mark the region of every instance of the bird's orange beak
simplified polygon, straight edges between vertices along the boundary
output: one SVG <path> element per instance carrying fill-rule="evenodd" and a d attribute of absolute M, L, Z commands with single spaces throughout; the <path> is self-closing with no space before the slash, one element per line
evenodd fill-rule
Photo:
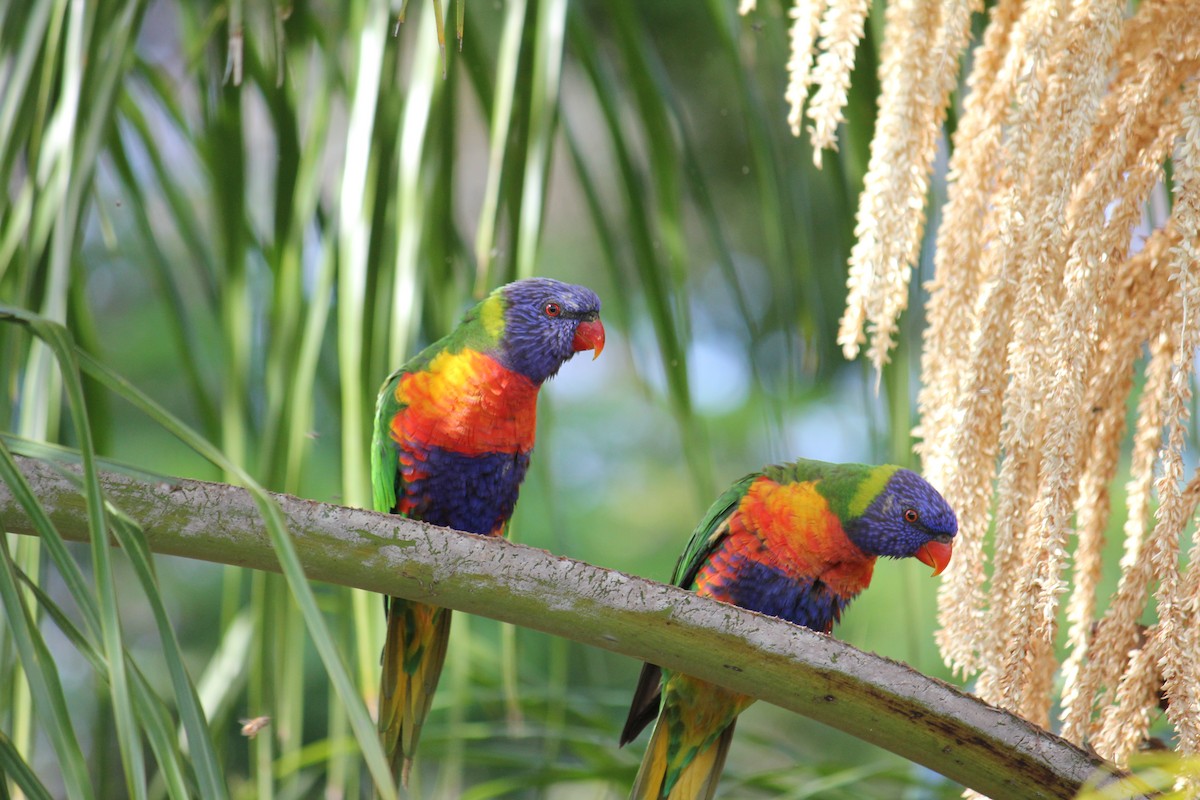
<path fill-rule="evenodd" d="M 593 359 L 597 358 L 603 350 L 605 343 L 605 330 L 602 323 L 599 319 L 581 321 L 576 329 L 573 341 L 573 347 L 574 351 L 590 350 L 594 351 Z"/>
<path fill-rule="evenodd" d="M 940 575 L 949 564 L 952 554 L 952 544 L 938 541 L 931 540 L 917 550 L 915 557 L 921 562 L 933 568 L 933 576 Z"/>

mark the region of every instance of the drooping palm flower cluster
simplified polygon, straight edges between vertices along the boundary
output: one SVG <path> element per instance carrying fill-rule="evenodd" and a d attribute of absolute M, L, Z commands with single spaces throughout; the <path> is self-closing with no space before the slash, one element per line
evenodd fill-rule
<path fill-rule="evenodd" d="M 960 514 L 961 539 L 941 595 L 939 643 L 947 662 L 965 676 L 976 676 L 982 697 L 1049 727 L 1057 695 L 1063 735 L 1123 762 L 1145 737 L 1163 688 L 1181 752 L 1200 753 L 1200 545 L 1182 553 L 1200 497 L 1200 473 L 1185 474 L 1185 453 L 1200 325 L 1200 3 L 1147 0 L 1131 11 L 1126 0 L 1001 0 L 990 10 L 981 40 L 971 42 L 972 17 L 983 5 L 975 0 L 895 0 L 887 5 L 877 126 L 859 211 L 840 341 L 849 358 L 862 348 L 878 368 L 888 359 L 924 231 L 927 196 L 946 109 L 964 63 L 961 111 L 951 143 L 947 197 L 936 239 L 936 276 L 929 288 L 917 435 L 925 472 Z M 869 3 L 858 0 L 798 0 L 792 12 L 791 123 L 798 134 L 805 99 L 814 149 L 831 145 Z M 1111 524 L 1124 526 L 1125 547 L 1116 594 L 1099 597 L 1104 534 Z M 1054 646 L 1065 622 L 1067 647 L 1062 661 Z M 1127 430 L 1130 404 L 1136 404 L 1135 428 Z M 1118 500 L 1109 495 L 1129 475 Z"/>

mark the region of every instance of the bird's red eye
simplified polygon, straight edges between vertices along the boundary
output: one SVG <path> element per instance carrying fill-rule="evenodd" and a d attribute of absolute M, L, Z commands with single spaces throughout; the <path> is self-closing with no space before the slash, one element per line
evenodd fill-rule
<path fill-rule="evenodd" d="M 915 524 L 919 519 L 919 514 L 917 510 L 913 508 L 909 508 L 904 511 L 904 519 L 911 524 Z"/>
<path fill-rule="evenodd" d="M 562 311 L 561 307 L 559 304 L 551 302 L 546 304 L 544 308 L 544 313 L 549 317 L 557 317 L 561 315 Z"/>

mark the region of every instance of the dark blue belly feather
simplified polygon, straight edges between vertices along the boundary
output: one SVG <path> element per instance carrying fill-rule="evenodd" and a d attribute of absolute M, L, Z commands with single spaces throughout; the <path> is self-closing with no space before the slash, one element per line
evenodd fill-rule
<path fill-rule="evenodd" d="M 729 574 L 719 585 L 709 588 L 717 598 L 751 610 L 781 618 L 817 631 L 828 632 L 840 618 L 842 612 L 853 598 L 837 595 L 824 583 L 817 579 L 798 580 L 771 566 L 749 559 L 735 557 Z"/>
<path fill-rule="evenodd" d="M 525 476 L 530 460 L 530 452 L 498 453 L 470 456 L 435 447 L 426 447 L 417 452 L 413 467 L 406 467 L 402 458 L 397 484 L 397 496 L 406 496 L 416 504 L 408 516 L 434 524 L 472 533 L 491 534 L 511 517 L 518 495 L 520 485 Z"/>

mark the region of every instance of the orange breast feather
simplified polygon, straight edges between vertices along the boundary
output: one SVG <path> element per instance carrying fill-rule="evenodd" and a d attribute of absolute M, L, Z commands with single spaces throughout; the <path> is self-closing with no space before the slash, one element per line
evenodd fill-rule
<path fill-rule="evenodd" d="M 753 484 L 740 505 L 735 527 L 743 527 L 766 545 L 759 559 L 799 578 L 818 577 L 837 594 L 850 597 L 866 588 L 872 576 L 875 558 L 867 555 L 848 539 L 839 520 L 811 482 L 781 484 L 767 479 L 761 479 Z"/>
<path fill-rule="evenodd" d="M 391 435 L 403 447 L 407 444 L 437 447 L 466 455 L 530 451 L 535 439 L 537 386 L 524 376 L 507 369 L 491 357 L 471 349 L 454 353 L 443 353 L 433 359 L 424 371 L 404 375 L 396 388 L 397 400 L 406 407 L 392 419 Z"/>

